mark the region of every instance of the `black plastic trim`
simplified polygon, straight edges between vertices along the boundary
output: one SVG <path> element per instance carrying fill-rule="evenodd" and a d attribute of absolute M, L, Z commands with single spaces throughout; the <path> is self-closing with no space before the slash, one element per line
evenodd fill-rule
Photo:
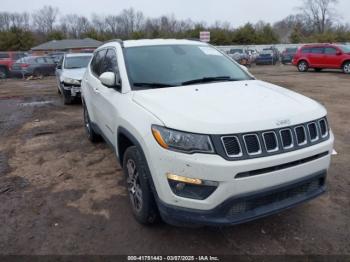
<path fill-rule="evenodd" d="M 159 210 L 162 217 L 168 223 L 176 225 L 191 224 L 215 226 L 234 225 L 244 223 L 274 214 L 293 207 L 317 197 L 324 193 L 326 190 L 326 179 L 327 173 L 326 169 L 308 176 L 285 184 L 264 189 L 260 191 L 244 194 L 230 198 L 211 210 L 201 210 L 179 207 L 167 204 L 157 199 Z M 277 203 L 269 204 L 247 212 L 233 218 L 228 218 L 227 214 L 233 205 L 241 201 L 256 199 L 275 193 L 281 192 L 300 185 L 300 186 L 316 179 L 323 182 L 318 189 L 303 196 L 294 197 Z"/>
<path fill-rule="evenodd" d="M 243 178 L 260 175 L 267 173 L 273 172 L 289 168 L 303 164 L 322 158 L 329 155 L 328 151 L 313 156 L 302 159 L 287 163 L 276 166 L 268 167 L 266 168 L 239 173 L 235 176 L 236 179 Z"/>

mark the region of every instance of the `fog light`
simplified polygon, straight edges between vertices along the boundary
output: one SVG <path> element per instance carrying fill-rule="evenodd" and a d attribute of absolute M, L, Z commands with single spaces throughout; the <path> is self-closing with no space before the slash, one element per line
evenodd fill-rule
<path fill-rule="evenodd" d="M 170 173 L 168 173 L 167 176 L 169 184 L 173 193 L 181 197 L 194 199 L 203 200 L 207 198 L 215 191 L 218 186 L 218 182 L 191 178 L 180 176 Z"/>

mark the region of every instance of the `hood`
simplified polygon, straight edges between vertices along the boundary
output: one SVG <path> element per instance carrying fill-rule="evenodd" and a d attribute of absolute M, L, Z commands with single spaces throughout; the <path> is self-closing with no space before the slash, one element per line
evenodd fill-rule
<path fill-rule="evenodd" d="M 76 69 L 64 69 L 61 76 L 61 80 L 63 80 L 63 78 L 69 78 L 82 81 L 85 72 L 86 70 L 86 68 L 78 68 Z"/>
<path fill-rule="evenodd" d="M 135 91 L 133 95 L 133 101 L 141 106 L 156 116 L 163 122 L 166 127 L 189 132 L 211 134 L 230 134 L 266 130 L 303 123 L 326 116 L 326 110 L 318 103 L 304 96 L 280 87 L 264 82 L 256 80 L 251 81 L 225 82 L 169 88 Z"/>

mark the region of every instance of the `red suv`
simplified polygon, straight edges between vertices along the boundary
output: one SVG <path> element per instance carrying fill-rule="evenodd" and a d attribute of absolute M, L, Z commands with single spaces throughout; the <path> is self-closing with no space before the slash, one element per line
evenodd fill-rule
<path fill-rule="evenodd" d="M 10 71 L 12 67 L 13 64 L 19 59 L 25 56 L 26 56 L 24 52 L 15 52 L 9 51 L 7 52 L 0 52 L 0 78 L 6 78 L 10 75 Z"/>
<path fill-rule="evenodd" d="M 319 44 L 313 45 L 306 45 L 299 48 L 296 54 L 293 59 L 292 63 L 296 66 L 300 72 L 306 72 L 309 68 L 313 68 L 317 71 L 321 71 L 323 69 L 342 69 L 345 74 L 350 74 L 350 45 Z"/>

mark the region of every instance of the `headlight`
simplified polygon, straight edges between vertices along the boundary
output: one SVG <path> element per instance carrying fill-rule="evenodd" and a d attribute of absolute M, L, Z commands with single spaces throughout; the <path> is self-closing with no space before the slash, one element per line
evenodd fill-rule
<path fill-rule="evenodd" d="M 160 146 L 167 149 L 171 150 L 178 151 L 190 154 L 191 153 L 215 153 L 209 136 L 207 135 L 194 134 L 190 133 L 173 130 L 164 127 L 153 125 L 152 130 L 153 135 Z"/>
<path fill-rule="evenodd" d="M 63 81 L 64 83 L 72 85 L 80 85 L 80 81 L 75 79 L 69 78 L 64 78 Z"/>

